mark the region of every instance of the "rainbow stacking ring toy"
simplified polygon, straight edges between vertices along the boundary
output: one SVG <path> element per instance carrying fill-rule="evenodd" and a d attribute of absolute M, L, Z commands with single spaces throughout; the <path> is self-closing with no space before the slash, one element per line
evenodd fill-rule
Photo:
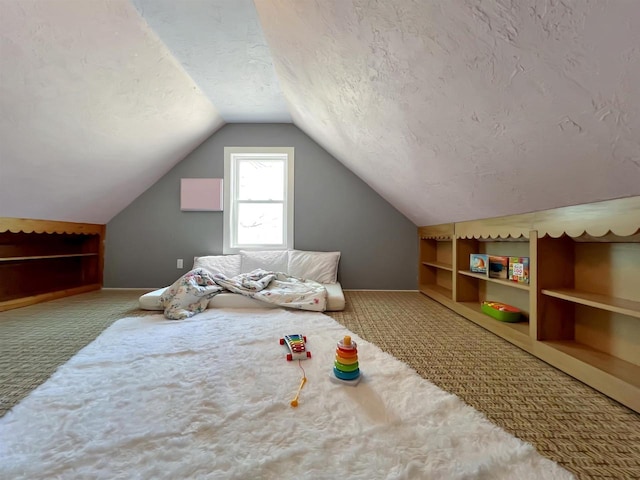
<path fill-rule="evenodd" d="M 346 336 L 337 343 L 332 379 L 344 384 L 355 385 L 359 382 L 361 375 L 359 367 L 357 348 L 356 342 L 352 341 L 351 336 Z"/>

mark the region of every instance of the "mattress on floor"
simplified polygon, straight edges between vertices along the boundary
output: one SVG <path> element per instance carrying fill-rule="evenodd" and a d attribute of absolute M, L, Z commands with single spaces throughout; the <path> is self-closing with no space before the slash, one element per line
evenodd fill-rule
<path fill-rule="evenodd" d="M 225 292 L 216 295 L 208 302 L 208 308 L 279 308 L 279 306 L 234 293 L 229 292 Z M 345 299 L 340 283 L 334 283 L 332 284 L 323 284 L 327 291 L 327 311 L 340 311 L 345 309 Z M 156 310 L 160 311 L 164 310 L 160 303 L 160 296 L 169 287 L 165 287 L 142 295 L 139 299 L 139 308 L 146 310 Z"/>

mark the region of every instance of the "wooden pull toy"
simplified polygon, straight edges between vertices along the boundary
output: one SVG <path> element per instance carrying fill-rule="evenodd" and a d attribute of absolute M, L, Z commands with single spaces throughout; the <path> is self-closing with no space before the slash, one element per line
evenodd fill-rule
<path fill-rule="evenodd" d="M 301 360 L 311 358 L 311 353 L 306 348 L 306 337 L 301 334 L 293 334 L 291 335 L 286 335 L 282 338 L 279 341 L 281 345 L 286 345 L 289 350 L 286 357 L 288 361 L 298 360 L 298 364 L 303 374 L 299 387 L 295 396 L 289 404 L 293 407 L 297 407 L 300 393 L 307 380 L 305 371 L 301 364 Z"/>

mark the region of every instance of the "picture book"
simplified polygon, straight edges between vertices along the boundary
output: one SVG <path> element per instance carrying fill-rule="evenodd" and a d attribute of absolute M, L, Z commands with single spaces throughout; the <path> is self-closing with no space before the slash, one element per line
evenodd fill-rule
<path fill-rule="evenodd" d="M 509 272 L 508 279 L 515 282 L 529 284 L 529 257 L 509 257 Z"/>
<path fill-rule="evenodd" d="M 508 278 L 508 271 L 509 257 L 501 256 L 489 256 L 489 277 L 493 278 L 506 279 Z"/>
<path fill-rule="evenodd" d="M 470 254 L 470 268 L 471 272 L 487 275 L 488 269 L 488 255 L 484 254 Z"/>

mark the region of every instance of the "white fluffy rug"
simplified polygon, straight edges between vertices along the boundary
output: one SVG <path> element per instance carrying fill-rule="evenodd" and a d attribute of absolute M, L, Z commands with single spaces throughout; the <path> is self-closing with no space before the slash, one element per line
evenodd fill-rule
<path fill-rule="evenodd" d="M 573 477 L 555 463 L 540 456 L 534 448 L 500 429 L 471 407 L 419 377 L 412 369 L 355 335 L 363 377 L 358 387 L 335 384 L 330 378 L 336 343 L 349 331 L 322 313 L 276 310 L 209 310 L 185 321 L 168 321 L 161 315 L 118 320 L 0 420 L 0 478 L 15 479 L 288 479 L 297 478 L 330 479 L 567 479 Z M 287 362 L 278 338 L 293 333 L 306 334 L 312 358 L 301 362 L 308 380 L 301 393 L 297 409 L 290 406 L 303 374 L 297 362 Z"/>

